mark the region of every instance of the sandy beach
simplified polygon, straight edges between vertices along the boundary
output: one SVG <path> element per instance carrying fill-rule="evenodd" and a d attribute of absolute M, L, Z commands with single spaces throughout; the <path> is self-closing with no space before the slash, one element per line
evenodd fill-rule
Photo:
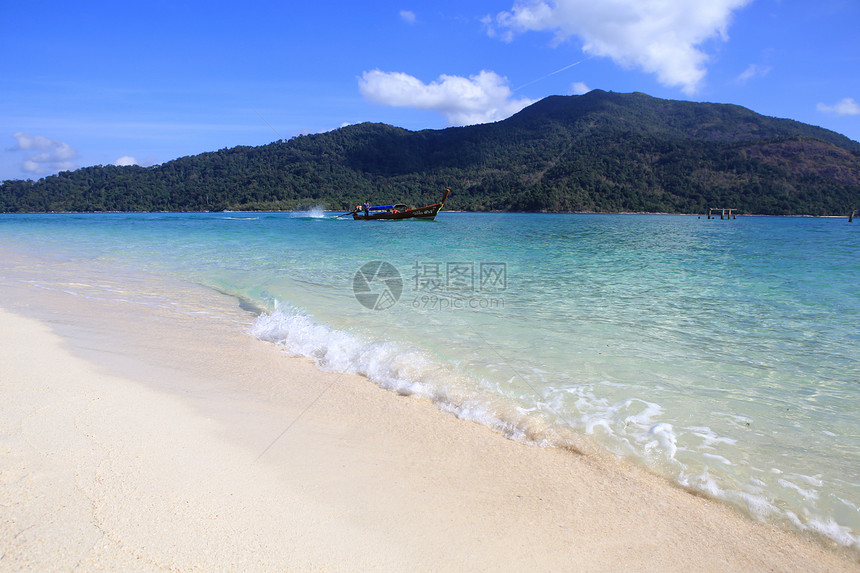
<path fill-rule="evenodd" d="M 629 464 L 602 455 L 584 439 L 578 452 L 521 445 L 477 424 L 440 412 L 431 403 L 380 389 L 361 376 L 327 373 L 247 334 L 252 316 L 232 299 L 206 289 L 145 276 L 82 276 L 86 266 L 35 267 L 16 253 L 4 253 L 0 272 L 0 570 L 156 570 L 617 571 L 859 571 L 856 557 L 826 547 L 825 543 L 749 519 L 723 504 L 690 493 Z M 121 290 L 182 293 L 202 310 L 128 303 Z M 116 297 L 89 296 L 83 285 L 109 282 Z"/>

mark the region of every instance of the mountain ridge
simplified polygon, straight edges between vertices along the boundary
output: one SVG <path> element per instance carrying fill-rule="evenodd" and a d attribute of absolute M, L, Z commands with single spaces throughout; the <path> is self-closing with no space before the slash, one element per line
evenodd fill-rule
<path fill-rule="evenodd" d="M 664 100 L 639 93 L 625 94 L 595 90 L 581 96 L 549 96 L 500 122 L 419 132 L 379 123 L 355 124 L 321 134 L 299 136 L 256 147 L 242 146 L 180 158 L 154 167 L 93 166 L 59 174 L 36 181 L 4 181 L 0 187 L 0 212 L 31 211 L 184 211 L 293 209 L 321 204 L 332 209 L 349 209 L 358 202 L 405 202 L 417 205 L 435 202 L 443 188 L 453 188 L 448 208 L 466 210 L 702 213 L 710 207 L 734 207 L 745 213 L 839 215 L 860 207 L 860 144 L 836 132 L 786 119 L 767 117 L 737 105 Z"/>

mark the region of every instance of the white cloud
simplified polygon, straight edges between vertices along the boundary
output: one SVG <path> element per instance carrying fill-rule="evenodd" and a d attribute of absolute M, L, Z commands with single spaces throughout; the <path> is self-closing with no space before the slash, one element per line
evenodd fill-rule
<path fill-rule="evenodd" d="M 35 174 L 75 169 L 77 167 L 72 160 L 78 157 L 78 152 L 66 143 L 55 139 L 51 139 L 41 136 L 34 136 L 21 132 L 16 132 L 12 136 L 17 140 L 17 144 L 12 151 L 43 151 L 28 157 L 22 162 L 21 166 L 24 171 Z"/>
<path fill-rule="evenodd" d="M 574 37 L 581 38 L 584 53 L 595 56 L 608 57 L 622 66 L 640 69 L 656 75 L 661 84 L 680 87 L 685 93 L 691 94 L 696 92 L 705 76 L 708 56 L 699 49 L 700 44 L 712 38 L 727 40 L 727 29 L 734 11 L 748 4 L 751 0 L 534 0 L 523 0 L 516 3 L 510 11 L 499 13 L 494 20 L 498 30 L 487 20 L 490 35 L 500 35 L 509 42 L 516 33 L 531 31 L 553 31 L 558 42 Z"/>
<path fill-rule="evenodd" d="M 20 150 L 35 150 L 33 149 L 43 150 L 51 148 L 55 141 L 42 136 L 31 136 L 28 134 L 21 132 L 17 132 L 12 135 L 17 141 L 17 146 L 13 149 Z"/>
<path fill-rule="evenodd" d="M 115 166 L 124 166 L 139 165 L 139 163 L 134 157 L 130 156 L 120 156 L 114 163 Z"/>
<path fill-rule="evenodd" d="M 402 20 L 410 24 L 414 24 L 416 21 L 416 16 L 414 12 L 407 10 L 401 10 L 399 14 Z"/>
<path fill-rule="evenodd" d="M 505 78 L 491 71 L 483 71 L 467 78 L 442 74 L 436 81 L 426 84 L 414 77 L 404 73 L 375 70 L 364 73 L 359 80 L 359 91 L 371 101 L 388 106 L 411 107 L 437 111 L 446 117 L 449 125 L 458 126 L 492 122 L 504 119 L 535 102 L 526 98 L 512 99 L 513 94 Z"/>
<path fill-rule="evenodd" d="M 766 76 L 771 70 L 771 66 L 761 66 L 754 64 L 750 64 L 736 79 L 737 82 L 744 83 L 749 80 L 752 79 Z"/>
<path fill-rule="evenodd" d="M 592 90 L 583 82 L 574 82 L 571 86 L 571 94 L 576 95 L 584 95 Z"/>
<path fill-rule="evenodd" d="M 817 108 L 818 110 L 825 113 L 830 113 L 838 115 L 860 115 L 860 105 L 852 98 L 844 98 L 834 105 L 827 105 L 823 103 L 818 103 Z"/>

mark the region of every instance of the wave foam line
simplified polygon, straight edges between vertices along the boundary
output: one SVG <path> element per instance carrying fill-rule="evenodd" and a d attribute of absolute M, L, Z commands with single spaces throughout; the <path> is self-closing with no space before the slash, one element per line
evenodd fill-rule
<path fill-rule="evenodd" d="M 775 500 L 763 492 L 751 493 L 721 484 L 709 473 L 707 463 L 701 474 L 697 474 L 675 457 L 679 450 L 676 432 L 672 424 L 658 422 L 662 410 L 659 405 L 640 399 L 628 399 L 615 404 L 605 404 L 595 396 L 586 397 L 580 387 L 573 410 L 583 412 L 578 422 L 562 416 L 554 423 L 543 418 L 542 413 L 558 417 L 557 389 L 550 388 L 545 396 L 533 396 L 536 403 L 534 409 L 504 402 L 504 396 L 493 397 L 478 390 L 483 386 L 480 381 L 458 372 L 422 350 L 386 341 L 365 341 L 349 333 L 319 325 L 297 308 L 276 302 L 273 312 L 259 314 L 249 332 L 259 339 L 276 344 L 292 355 L 310 358 L 324 371 L 363 375 L 380 387 L 406 395 L 427 398 L 441 411 L 484 425 L 516 441 L 539 446 L 576 448 L 577 440 L 557 426 L 558 422 L 566 423 L 574 433 L 603 434 L 603 445 L 617 456 L 637 459 L 653 470 L 662 473 L 680 485 L 732 504 L 760 520 L 787 521 L 800 531 L 813 532 L 860 553 L 860 540 L 851 529 L 840 524 L 830 517 L 809 515 L 801 516 L 772 504 Z M 714 436 L 708 428 L 693 427 L 695 431 L 712 441 L 728 440 Z M 723 457 L 722 463 L 732 463 Z"/>
<path fill-rule="evenodd" d="M 387 341 L 365 341 L 354 335 L 318 324 L 297 308 L 277 303 L 273 312 L 261 314 L 251 326 L 250 333 L 259 339 L 276 344 L 292 355 L 310 358 L 325 371 L 363 375 L 380 387 L 406 395 L 426 398 L 441 410 L 488 427 L 516 441 L 538 445 L 561 446 L 565 442 L 549 425 L 526 413 L 515 405 L 503 403 L 501 396 L 497 401 L 475 389 L 480 387 L 480 383 L 461 373 L 422 350 Z"/>

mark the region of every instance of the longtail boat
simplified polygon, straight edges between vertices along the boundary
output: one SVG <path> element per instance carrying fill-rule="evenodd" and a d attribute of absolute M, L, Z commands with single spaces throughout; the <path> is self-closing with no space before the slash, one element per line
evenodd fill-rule
<path fill-rule="evenodd" d="M 413 218 L 427 220 L 433 220 L 437 214 L 442 208 L 451 190 L 446 188 L 441 202 L 417 208 L 410 208 L 403 204 L 399 204 L 376 206 L 357 206 L 355 210 L 351 212 L 354 220 L 388 220 L 411 219 Z"/>

